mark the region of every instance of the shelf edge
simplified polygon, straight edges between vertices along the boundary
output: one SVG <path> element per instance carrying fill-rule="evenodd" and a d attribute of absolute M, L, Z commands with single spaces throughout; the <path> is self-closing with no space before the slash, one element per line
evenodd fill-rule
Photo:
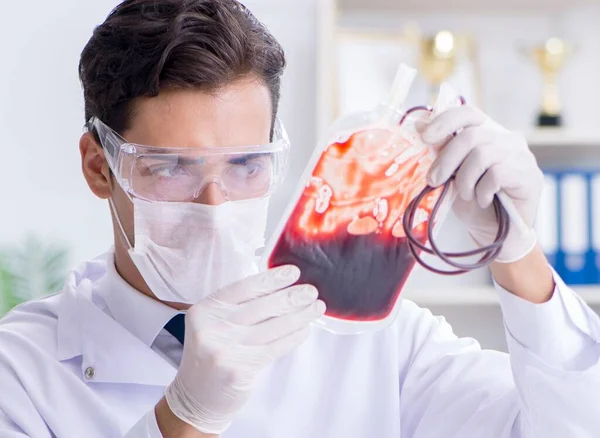
<path fill-rule="evenodd" d="M 408 291 L 403 294 L 403 298 L 412 301 L 418 305 L 427 306 L 494 306 L 499 305 L 499 300 L 496 292 L 492 286 L 483 286 L 479 287 L 453 288 L 447 290 L 433 289 L 427 289 Z M 600 286 L 592 285 L 594 286 L 572 286 L 572 289 L 577 293 L 591 306 L 600 306 Z"/>

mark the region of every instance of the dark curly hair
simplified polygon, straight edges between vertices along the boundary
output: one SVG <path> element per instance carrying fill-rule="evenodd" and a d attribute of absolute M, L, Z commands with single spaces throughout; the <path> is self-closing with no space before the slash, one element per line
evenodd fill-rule
<path fill-rule="evenodd" d="M 79 66 L 79 74 L 84 94 L 86 123 L 94 115 L 120 133 L 128 128 L 132 115 L 132 99 L 144 96 L 157 96 L 162 88 L 193 88 L 213 92 L 242 76 L 255 74 L 271 92 L 273 119 L 277 112 L 280 94 L 280 81 L 285 65 L 284 50 L 265 27 L 241 4 L 234 0 L 126 0 L 113 10 L 102 25 L 97 27 L 82 53 Z"/>

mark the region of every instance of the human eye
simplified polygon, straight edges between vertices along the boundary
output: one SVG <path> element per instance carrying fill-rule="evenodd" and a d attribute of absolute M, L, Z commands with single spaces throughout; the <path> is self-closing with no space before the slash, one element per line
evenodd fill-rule
<path fill-rule="evenodd" d="M 171 178 L 183 175 L 185 172 L 182 166 L 175 164 L 168 165 L 152 166 L 148 169 L 152 175 L 152 176 L 160 178 Z"/>
<path fill-rule="evenodd" d="M 157 179 L 166 179 L 184 176 L 188 173 L 185 164 L 181 162 L 181 160 L 176 157 L 169 157 L 165 156 L 159 157 L 153 157 L 147 156 L 140 160 L 137 167 L 141 175 L 147 177 Z"/>
<path fill-rule="evenodd" d="M 247 155 L 231 158 L 228 162 L 234 169 L 234 171 L 237 175 L 249 178 L 259 175 L 264 171 L 267 166 L 270 159 L 268 154 L 258 155 L 252 154 L 254 155 Z"/>

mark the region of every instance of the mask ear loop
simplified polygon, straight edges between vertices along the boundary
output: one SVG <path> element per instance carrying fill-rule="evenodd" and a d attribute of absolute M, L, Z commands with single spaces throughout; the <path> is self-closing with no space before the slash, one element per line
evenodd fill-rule
<path fill-rule="evenodd" d="M 121 235 L 128 247 L 127 250 L 133 249 L 133 246 L 130 241 L 125 231 L 123 226 L 118 212 L 113 201 L 112 197 L 108 199 L 108 200 L 110 208 L 111 209 L 121 233 Z"/>
<path fill-rule="evenodd" d="M 498 196 L 494 195 L 493 204 L 495 213 L 498 223 L 498 231 L 492 244 L 468 251 L 460 252 L 445 252 L 437 246 L 433 234 L 435 223 L 435 218 L 449 191 L 454 175 L 442 186 L 441 193 L 434 205 L 427 223 L 427 237 L 431 248 L 424 246 L 423 237 L 419 238 L 413 231 L 412 225 L 420 204 L 425 197 L 436 189 L 427 185 L 408 205 L 403 217 L 403 226 L 409 249 L 415 261 L 425 268 L 435 273 L 445 275 L 459 275 L 489 265 L 497 257 L 508 234 L 510 226 L 510 219 Z M 439 257 L 442 261 L 457 269 L 453 270 L 442 270 L 429 265 L 420 258 L 419 251 Z M 426 110 L 432 112 L 431 108 L 423 106 L 417 106 L 407 111 L 398 124 L 402 125 L 409 115 L 416 111 Z M 481 254 L 481 258 L 476 263 L 461 263 L 452 259 L 475 256 Z M 465 105 L 465 99 L 461 97 L 461 104 Z"/>

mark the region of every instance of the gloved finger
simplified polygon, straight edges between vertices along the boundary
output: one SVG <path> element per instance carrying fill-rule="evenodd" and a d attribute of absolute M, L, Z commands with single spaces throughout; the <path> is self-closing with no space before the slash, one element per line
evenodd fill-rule
<path fill-rule="evenodd" d="M 247 336 L 244 345 L 265 345 L 308 326 L 324 314 L 326 307 L 324 302 L 317 300 L 312 304 L 297 311 L 267 320 L 248 328 Z"/>
<path fill-rule="evenodd" d="M 456 136 L 441 149 L 437 157 L 430 168 L 428 175 L 428 184 L 433 187 L 437 187 L 447 181 L 455 172 L 470 152 L 478 146 L 492 142 L 496 135 L 496 133 L 487 129 L 477 128 L 467 128 L 461 132 Z"/>
<path fill-rule="evenodd" d="M 223 389 L 229 391 L 243 391 L 250 390 L 256 378 L 257 373 L 272 361 L 272 359 L 265 350 L 252 346 L 247 346 L 236 344 L 230 346 L 226 349 L 220 351 L 217 358 L 213 361 L 219 370 L 215 372 L 215 377 L 225 377 L 227 383 Z"/>
<path fill-rule="evenodd" d="M 235 324 L 246 326 L 254 325 L 272 318 L 296 311 L 309 305 L 316 301 L 318 297 L 318 291 L 313 285 L 296 285 L 253 300 L 237 306 L 236 310 L 230 317 L 230 321 Z"/>
<path fill-rule="evenodd" d="M 240 375 L 247 374 L 246 382 L 250 382 L 255 378 L 256 374 L 275 360 L 289 353 L 303 343 L 310 336 L 310 327 L 306 326 L 264 345 L 238 346 L 229 352 L 228 362 L 234 364 Z"/>
<path fill-rule="evenodd" d="M 480 179 L 490 167 L 496 165 L 505 160 L 509 152 L 508 148 L 503 147 L 496 142 L 488 143 L 478 146 L 471 150 L 460 166 L 455 176 L 455 187 L 460 198 L 466 201 L 470 201 L 474 199 L 475 195 L 475 187 Z"/>
<path fill-rule="evenodd" d="M 303 327 L 302 329 L 295 331 L 264 346 L 267 355 L 273 360 L 277 359 L 289 353 L 307 340 L 310 334 L 310 327 Z"/>
<path fill-rule="evenodd" d="M 290 264 L 265 271 L 229 285 L 214 294 L 214 298 L 219 301 L 232 304 L 240 304 L 274 292 L 292 285 L 300 278 L 300 269 Z"/>
<path fill-rule="evenodd" d="M 459 107 L 451 108 L 437 115 L 424 129 L 422 133 L 422 140 L 431 145 L 436 145 L 444 143 L 455 133 L 462 129 L 470 127 L 475 127 L 484 124 L 488 118 L 480 110 L 468 105 L 464 105 Z"/>
<path fill-rule="evenodd" d="M 493 201 L 494 195 L 503 190 L 513 199 L 518 200 L 524 200 L 532 196 L 527 182 L 531 180 L 535 180 L 535 176 L 530 174 L 524 179 L 523 172 L 519 170 L 520 166 L 513 166 L 502 163 L 493 166 L 487 170 L 478 183 L 475 189 L 475 197 L 478 204 L 481 208 L 487 208 Z"/>

